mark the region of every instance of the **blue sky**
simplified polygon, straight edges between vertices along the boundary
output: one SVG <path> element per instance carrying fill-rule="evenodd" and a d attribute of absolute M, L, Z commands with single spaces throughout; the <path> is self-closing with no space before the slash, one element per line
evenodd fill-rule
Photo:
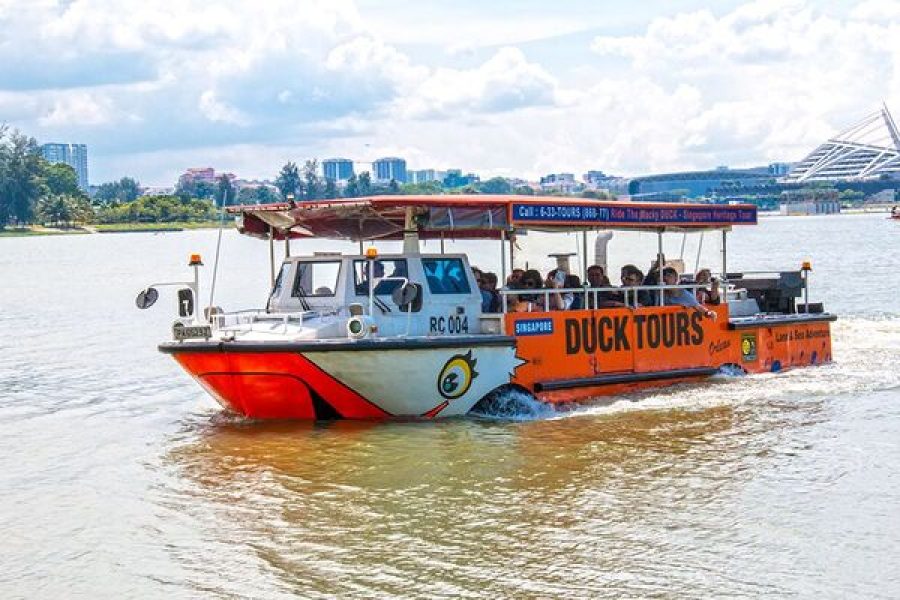
<path fill-rule="evenodd" d="M 411 168 L 461 168 L 489 175 L 537 176 L 545 172 L 596 169 L 623 175 L 728 165 L 737 167 L 800 159 L 815 144 L 880 106 L 882 99 L 900 113 L 900 4 L 894 0 L 819 3 L 802 0 L 719 1 L 713 4 L 683 0 L 632 2 L 545 1 L 428 3 L 403 0 L 305 0 L 148 2 L 133 0 L 0 0 L 0 120 L 43 140 L 89 143 L 92 183 L 129 175 L 148 185 L 170 185 L 186 167 L 210 165 L 248 178 L 273 177 L 284 161 L 343 156 L 366 162 L 383 155 L 405 155 Z"/>

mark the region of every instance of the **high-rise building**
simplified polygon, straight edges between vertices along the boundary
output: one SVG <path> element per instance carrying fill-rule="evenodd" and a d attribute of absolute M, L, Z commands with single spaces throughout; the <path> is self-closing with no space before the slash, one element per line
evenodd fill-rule
<path fill-rule="evenodd" d="M 408 183 L 412 183 L 419 184 L 434 181 L 442 181 L 446 176 L 446 172 L 433 169 L 423 169 L 419 170 L 407 171 L 408 179 Z"/>
<path fill-rule="evenodd" d="M 354 164 L 352 160 L 341 158 L 333 158 L 323 160 L 323 173 L 325 178 L 335 181 L 345 181 L 350 179 L 354 174 Z"/>
<path fill-rule="evenodd" d="M 88 179 L 87 148 L 85 144 L 48 143 L 41 146 L 42 155 L 46 161 L 53 163 L 63 163 L 69 165 L 75 170 L 79 187 L 86 192 L 89 184 Z"/>
<path fill-rule="evenodd" d="M 407 177 L 406 160 L 395 157 L 386 157 L 378 159 L 373 162 L 373 168 L 376 182 L 384 183 L 393 180 L 399 183 L 407 183 Z"/>

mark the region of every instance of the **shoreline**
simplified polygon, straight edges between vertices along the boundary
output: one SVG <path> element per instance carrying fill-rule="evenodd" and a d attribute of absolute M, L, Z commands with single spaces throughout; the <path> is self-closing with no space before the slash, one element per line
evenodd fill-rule
<path fill-rule="evenodd" d="M 219 222 L 214 221 L 198 222 L 144 223 L 119 223 L 76 226 L 69 228 L 55 228 L 39 226 L 32 226 L 21 228 L 13 228 L 0 230 L 0 238 L 37 237 L 68 235 L 80 235 L 114 233 L 142 233 L 178 232 L 186 230 L 215 229 L 219 228 Z"/>

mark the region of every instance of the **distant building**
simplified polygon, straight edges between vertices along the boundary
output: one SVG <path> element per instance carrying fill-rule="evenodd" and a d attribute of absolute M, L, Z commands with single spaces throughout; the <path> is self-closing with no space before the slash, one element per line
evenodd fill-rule
<path fill-rule="evenodd" d="M 580 190 L 582 186 L 575 179 L 574 173 L 557 173 L 555 174 L 548 174 L 540 179 L 541 190 L 549 192 L 559 192 L 569 194 Z"/>
<path fill-rule="evenodd" d="M 52 163 L 63 163 L 72 167 L 76 173 L 79 188 L 86 192 L 89 186 L 88 175 L 87 145 L 81 144 L 47 143 L 41 146 L 41 151 L 45 160 Z"/>
<path fill-rule="evenodd" d="M 172 195 L 176 188 L 169 186 L 145 186 L 140 189 L 141 196 L 165 196 Z"/>
<path fill-rule="evenodd" d="M 425 169 L 421 170 L 417 170 L 407 171 L 408 177 L 408 183 L 420 184 L 435 181 L 441 181 L 445 178 L 447 174 L 446 172 L 433 169 Z"/>
<path fill-rule="evenodd" d="M 794 165 L 782 181 L 789 183 L 883 180 L 888 179 L 900 180 L 900 133 L 886 105 L 880 110 L 872 113 L 859 122 L 820 145 L 802 160 Z"/>
<path fill-rule="evenodd" d="M 792 167 L 792 163 L 784 162 L 777 162 L 775 163 L 771 163 L 768 167 L 769 174 L 773 176 L 780 177 L 787 175 L 790 171 Z"/>
<path fill-rule="evenodd" d="M 808 215 L 835 214 L 839 213 L 841 208 L 838 191 L 830 189 L 812 189 L 805 189 L 784 191 L 781 196 L 781 213 L 785 215 Z"/>
<path fill-rule="evenodd" d="M 178 182 L 179 186 L 202 183 L 217 185 L 220 177 L 225 176 L 233 183 L 237 177 L 232 173 L 217 173 L 213 167 L 204 167 L 202 168 L 189 168 L 179 178 Z"/>
<path fill-rule="evenodd" d="M 754 188 L 774 183 L 774 177 L 770 175 L 768 167 L 746 169 L 726 169 L 719 168 L 707 171 L 694 171 L 642 176 L 631 179 L 628 188 L 629 195 L 638 198 L 653 194 L 661 194 L 666 197 L 689 198 L 707 197 L 725 191 L 730 193 L 748 187 Z"/>
<path fill-rule="evenodd" d="M 592 170 L 584 174 L 583 179 L 586 189 L 618 195 L 624 195 L 628 194 L 628 187 L 630 179 L 608 175 L 602 171 Z"/>
<path fill-rule="evenodd" d="M 385 183 L 393 180 L 399 183 L 407 183 L 407 168 L 405 159 L 394 157 L 386 157 L 375 160 L 373 164 L 374 177 L 376 182 Z"/>
<path fill-rule="evenodd" d="M 473 173 L 469 173 L 463 176 L 461 169 L 448 169 L 443 179 L 443 185 L 448 188 L 457 188 L 462 187 L 479 182 L 481 177 Z"/>
<path fill-rule="evenodd" d="M 322 163 L 324 178 L 332 180 L 336 182 L 341 182 L 349 180 L 354 174 L 354 165 L 353 160 L 341 158 L 324 159 Z"/>

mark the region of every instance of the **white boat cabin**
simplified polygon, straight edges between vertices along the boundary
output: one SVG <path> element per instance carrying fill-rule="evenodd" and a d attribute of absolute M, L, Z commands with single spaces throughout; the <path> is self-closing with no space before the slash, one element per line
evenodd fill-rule
<path fill-rule="evenodd" d="M 268 301 L 267 312 L 272 315 L 304 314 L 304 325 L 317 329 L 315 338 L 386 336 L 443 336 L 499 333 L 500 315 L 482 317 L 480 292 L 466 256 L 462 254 L 386 254 L 375 257 L 319 253 L 312 256 L 287 258 L 282 264 Z M 360 323 L 353 326 L 353 317 Z"/>

